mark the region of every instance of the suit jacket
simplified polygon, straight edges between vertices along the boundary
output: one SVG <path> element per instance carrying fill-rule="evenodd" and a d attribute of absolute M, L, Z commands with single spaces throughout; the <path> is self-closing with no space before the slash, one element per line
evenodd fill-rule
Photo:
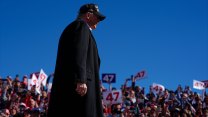
<path fill-rule="evenodd" d="M 86 22 L 80 19 L 77 19 L 67 26 L 64 30 L 60 38 L 58 48 L 56 63 L 54 75 L 53 83 L 50 96 L 48 111 L 48 117 L 54 117 L 54 115 L 62 115 L 67 117 L 71 117 L 72 114 L 75 117 L 103 117 L 103 113 L 101 100 L 101 96 L 99 80 L 99 73 L 100 61 L 96 44 L 96 42 Z M 87 83 L 87 94 L 81 97 L 75 90 L 78 82 Z"/>

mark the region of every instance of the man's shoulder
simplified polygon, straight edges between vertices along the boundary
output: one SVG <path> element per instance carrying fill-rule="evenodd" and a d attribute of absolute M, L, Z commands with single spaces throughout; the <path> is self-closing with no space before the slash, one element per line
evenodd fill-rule
<path fill-rule="evenodd" d="M 71 24 L 72 25 L 76 25 L 85 26 L 86 25 L 87 27 L 87 23 L 84 21 L 80 19 L 78 19 L 74 20 Z"/>
<path fill-rule="evenodd" d="M 88 27 L 87 23 L 80 19 L 77 19 L 73 21 L 67 26 L 66 26 L 65 30 L 68 29 L 78 30 L 82 27 Z"/>

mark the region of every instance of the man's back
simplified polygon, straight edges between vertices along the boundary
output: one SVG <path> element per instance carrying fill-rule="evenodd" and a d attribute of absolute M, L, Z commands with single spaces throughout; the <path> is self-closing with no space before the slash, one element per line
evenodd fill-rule
<path fill-rule="evenodd" d="M 89 28 L 95 28 L 99 20 L 97 16 L 87 11 L 96 6 L 93 4 L 89 5 L 83 5 L 85 6 L 80 8 L 83 10 L 86 6 L 86 12 L 82 11 L 79 18 L 67 26 L 64 30 L 60 37 L 58 48 L 56 63 L 53 82 L 49 104 L 48 113 L 48 117 L 53 117 L 54 115 L 67 116 L 67 114 L 74 115 L 77 117 L 103 117 L 102 107 L 99 82 L 99 73 L 100 61 L 96 44 L 95 40 Z M 103 21 L 103 16 L 99 16 Z M 66 107 L 70 105 L 72 107 Z M 93 12 L 95 13 L 99 11 Z M 93 9 L 97 10 L 96 8 Z"/>

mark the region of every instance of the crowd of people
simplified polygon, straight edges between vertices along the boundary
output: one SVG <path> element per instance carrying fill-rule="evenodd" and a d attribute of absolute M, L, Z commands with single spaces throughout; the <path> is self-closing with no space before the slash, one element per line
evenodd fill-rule
<path fill-rule="evenodd" d="M 208 95 L 206 95 L 206 91 L 203 95 L 198 94 L 197 92 L 193 92 L 191 88 L 188 86 L 183 87 L 179 84 L 177 88 L 172 90 L 168 89 L 161 90 L 157 91 L 151 86 L 148 86 L 149 90 L 146 94 L 145 92 L 145 88 L 147 87 L 142 87 L 135 85 L 136 80 L 132 77 L 132 83 L 130 87 L 126 85 L 128 81 L 127 79 L 124 84 L 121 88 L 122 92 L 122 103 L 104 105 L 104 112 L 106 116 L 107 117 L 208 117 Z M 112 89 L 115 90 L 117 89 Z"/>
<path fill-rule="evenodd" d="M 23 78 L 21 81 L 19 75 L 16 75 L 14 79 L 10 76 L 8 76 L 5 78 L 1 78 L 0 81 L 0 117 L 43 117 L 45 116 L 46 117 L 46 113 L 48 100 L 48 95 L 47 88 L 42 86 L 41 88 L 41 92 L 37 93 L 35 85 L 29 90 L 28 89 L 28 77 L 27 75 L 23 76 Z"/>
<path fill-rule="evenodd" d="M 168 89 L 162 90 L 158 92 L 154 92 L 151 86 L 146 87 L 150 90 L 145 93 L 145 87 L 141 87 L 136 85 L 136 81 L 133 77 L 131 80 L 131 85 L 127 87 L 127 79 L 120 89 L 113 88 L 110 90 L 121 90 L 122 94 L 122 102 L 114 104 L 105 104 L 103 101 L 103 110 L 105 117 L 208 117 L 208 95 L 202 96 L 195 92 L 193 92 L 189 86 L 183 87 L 180 85 L 175 89 Z M 29 77 L 25 75 L 20 79 L 19 75 L 16 75 L 15 78 L 8 76 L 5 78 L 0 78 L 0 117 L 47 117 L 47 113 L 48 103 L 50 96 L 46 86 L 41 86 L 41 92 L 37 93 L 35 85 L 28 91 L 28 83 L 27 81 Z M 101 85 L 101 90 L 102 94 L 108 90 Z"/>

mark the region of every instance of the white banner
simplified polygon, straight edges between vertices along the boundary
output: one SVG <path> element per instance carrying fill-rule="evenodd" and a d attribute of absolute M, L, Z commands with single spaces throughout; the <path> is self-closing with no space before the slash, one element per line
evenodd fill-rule
<path fill-rule="evenodd" d="M 103 94 L 103 100 L 104 104 L 113 104 L 122 103 L 122 94 L 121 90 L 114 90 L 112 91 L 104 91 Z"/>
<path fill-rule="evenodd" d="M 154 83 L 152 85 L 153 91 L 155 91 L 157 93 L 165 90 L 165 87 L 163 85 Z"/>
<path fill-rule="evenodd" d="M 195 80 L 193 80 L 193 88 L 201 90 L 205 89 L 205 85 L 204 82 L 199 81 Z"/>

